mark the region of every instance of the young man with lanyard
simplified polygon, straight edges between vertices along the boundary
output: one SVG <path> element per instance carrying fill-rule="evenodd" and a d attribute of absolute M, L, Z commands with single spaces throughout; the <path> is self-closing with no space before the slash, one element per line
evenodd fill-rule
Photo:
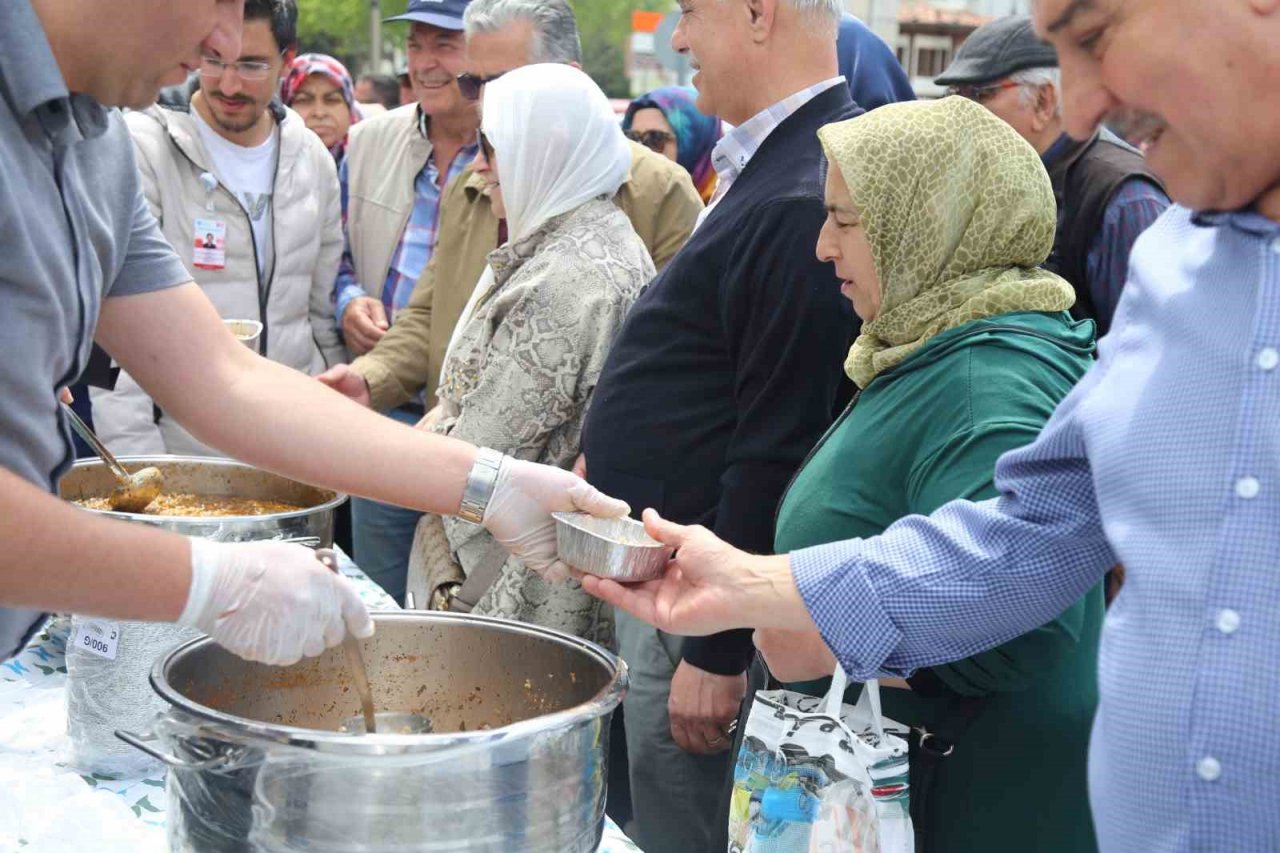
<path fill-rule="evenodd" d="M 351 355 L 365 354 L 380 340 L 408 300 L 436 247 L 441 199 L 446 188 L 474 159 L 479 118 L 472 104 L 461 95 L 456 78 L 463 70 L 464 53 L 463 14 L 469 0 L 412 0 L 404 14 L 387 20 L 408 22 L 407 49 L 409 74 L 413 77 L 418 101 L 353 126 L 341 174 L 347 241 L 336 285 L 336 315 Z M 408 558 L 420 512 L 359 498 L 352 503 L 354 557 L 370 576 L 394 597 L 403 599 Z M 421 396 L 386 412 L 393 419 L 412 426 L 426 414 Z"/>
<path fill-rule="evenodd" d="M 259 319 L 264 326 L 254 346 L 263 356 L 314 375 L 346 358 L 335 324 L 331 293 L 342 248 L 339 189 L 332 155 L 296 114 L 278 103 L 279 77 L 296 50 L 297 10 L 295 0 L 246 0 L 243 47 L 240 56 L 203 56 L 198 87 L 188 109 L 152 108 L 126 115 L 138 158 L 143 190 L 163 233 L 224 319 Z M 127 373 L 120 373 L 112 390 L 91 389 L 98 434 L 117 455 L 207 455 L 214 453 L 159 409 Z"/>
<path fill-rule="evenodd" d="M 478 520 L 532 567 L 563 574 L 555 555 L 554 510 L 579 508 L 605 515 L 627 511 L 566 472 L 524 462 L 393 424 L 284 366 L 259 357 L 234 338 L 163 238 L 143 196 L 127 130 L 115 106 L 146 107 L 164 85 L 177 83 L 206 56 L 240 56 L 242 0 L 11 0 L 0 5 L 0 215 L 0 349 L 24 355 L 0 366 L 0 550 L 0 658 L 18 651 L 48 609 L 133 620 L 178 621 L 204 631 L 239 655 L 281 665 L 337 644 L 347 632 L 368 637 L 374 626 L 350 583 L 322 568 L 308 548 L 280 543 L 225 544 L 193 539 L 80 511 L 51 494 L 73 458 L 69 424 L 58 411 L 57 392 L 80 376 L 95 339 L 163 407 L 201 439 L 231 456 L 317 485 Z"/>

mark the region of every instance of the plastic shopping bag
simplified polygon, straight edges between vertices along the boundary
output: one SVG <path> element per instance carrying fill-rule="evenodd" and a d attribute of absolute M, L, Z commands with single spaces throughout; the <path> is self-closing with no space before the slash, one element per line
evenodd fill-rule
<path fill-rule="evenodd" d="M 784 690 L 758 692 L 754 699 L 735 768 L 729 830 L 729 853 L 914 853 L 914 836 L 909 815 L 908 749 L 905 739 L 893 731 L 907 732 L 905 727 L 881 718 L 878 682 L 868 681 L 856 706 L 841 703 L 848 679 L 838 668 L 826 697 L 818 698 Z"/>

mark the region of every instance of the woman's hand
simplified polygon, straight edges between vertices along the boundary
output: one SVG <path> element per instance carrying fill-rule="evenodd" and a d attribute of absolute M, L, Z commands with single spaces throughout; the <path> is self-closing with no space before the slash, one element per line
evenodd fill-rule
<path fill-rule="evenodd" d="M 779 680 L 785 682 L 797 682 L 813 680 L 834 674 L 837 663 L 836 658 L 817 631 L 802 632 L 771 629 L 759 629 L 753 635 L 754 644 L 761 653 L 771 673 Z"/>
<path fill-rule="evenodd" d="M 648 535 L 676 550 L 662 579 L 627 586 L 591 575 L 580 575 L 584 590 L 669 633 L 690 636 L 706 635 L 734 628 L 767 626 L 807 630 L 816 630 L 793 583 L 787 558 L 749 555 L 725 543 L 702 526 L 683 526 L 662 519 L 653 509 L 646 509 L 643 516 Z"/>

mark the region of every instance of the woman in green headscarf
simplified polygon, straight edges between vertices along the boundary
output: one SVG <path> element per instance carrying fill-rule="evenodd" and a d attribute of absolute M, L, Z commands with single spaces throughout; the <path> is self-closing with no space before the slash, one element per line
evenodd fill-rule
<path fill-rule="evenodd" d="M 971 100 L 951 99 L 891 105 L 818 133 L 830 162 L 826 191 L 829 214 L 818 242 L 819 257 L 832 262 L 864 325 L 845 365 L 861 392 L 800 471 L 779 509 L 776 552 L 878 534 L 903 515 L 928 513 L 953 499 L 994 497 L 993 470 L 1001 453 L 1028 444 L 1093 361 L 1093 322 L 1074 322 L 1066 312 L 1075 298 L 1068 282 L 1038 267 L 1051 251 L 1056 209 L 1049 179 L 1035 151 L 1009 127 Z M 913 814 L 926 851 L 1093 851 L 1095 843 L 1086 793 L 1086 751 L 1096 699 L 1095 661 L 1103 611 L 1102 591 L 1098 587 L 1053 622 L 995 649 L 952 664 L 926 669 L 882 692 L 886 716 L 934 734 L 927 746 L 952 754 L 935 762 L 930 780 L 922 749 L 912 753 Z M 756 637 L 773 673 L 784 681 L 802 681 L 833 672 L 835 661 L 819 636 L 761 630 Z"/>

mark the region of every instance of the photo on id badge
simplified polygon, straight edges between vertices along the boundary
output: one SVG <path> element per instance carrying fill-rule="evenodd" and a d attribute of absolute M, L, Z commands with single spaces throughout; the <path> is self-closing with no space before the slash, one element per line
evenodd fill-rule
<path fill-rule="evenodd" d="M 192 259 L 192 265 L 197 268 L 207 270 L 220 270 L 225 268 L 226 253 L 225 248 L 226 224 L 223 220 L 197 218 L 194 223 L 194 245 Z"/>

